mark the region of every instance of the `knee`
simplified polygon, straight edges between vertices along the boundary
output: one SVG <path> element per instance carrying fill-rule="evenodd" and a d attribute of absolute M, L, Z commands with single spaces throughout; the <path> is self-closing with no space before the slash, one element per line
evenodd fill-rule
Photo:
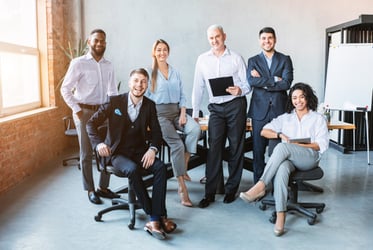
<path fill-rule="evenodd" d="M 199 126 L 194 126 L 191 132 L 191 133 L 193 136 L 198 138 L 200 135 L 201 131 Z"/>
<path fill-rule="evenodd" d="M 172 150 L 176 152 L 180 152 L 184 151 L 184 144 L 182 140 L 181 139 L 176 142 L 178 143 L 173 144 L 171 148 L 171 150 Z"/>
<path fill-rule="evenodd" d="M 273 150 L 273 154 L 279 153 L 280 152 L 284 152 L 286 150 L 287 144 L 288 143 L 279 142 L 281 143 L 279 143 L 275 146 Z"/>
<path fill-rule="evenodd" d="M 130 165 L 132 166 L 128 166 L 126 170 L 126 173 L 125 174 L 130 178 L 135 178 L 137 176 L 141 176 L 141 175 L 138 171 L 138 169 L 136 165 Z"/>

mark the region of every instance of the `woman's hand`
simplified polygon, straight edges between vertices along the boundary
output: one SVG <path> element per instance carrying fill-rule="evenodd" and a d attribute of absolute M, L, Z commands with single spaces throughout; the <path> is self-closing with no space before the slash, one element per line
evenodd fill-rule
<path fill-rule="evenodd" d="M 183 106 L 180 110 L 179 122 L 179 126 L 182 127 L 186 124 L 187 120 L 186 112 L 186 108 L 184 107 Z"/>

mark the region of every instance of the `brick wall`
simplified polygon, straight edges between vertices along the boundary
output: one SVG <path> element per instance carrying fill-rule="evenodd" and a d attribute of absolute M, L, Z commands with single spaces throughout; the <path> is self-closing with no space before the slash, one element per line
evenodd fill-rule
<path fill-rule="evenodd" d="M 55 89 L 59 80 L 65 74 L 68 61 L 57 45 L 57 40 L 63 44 L 66 32 L 64 24 L 64 10 L 69 1 L 65 0 L 43 0 L 46 4 L 47 22 L 48 54 L 48 78 L 49 92 L 51 96 L 51 107 L 56 107 L 49 110 L 28 116 L 26 117 L 4 122 L 0 122 L 0 195 L 24 180 L 26 178 L 46 168 L 58 167 L 50 164 L 62 158 L 63 151 L 71 145 L 71 140 L 64 135 L 64 128 L 62 119 L 65 115 L 70 114 L 70 110 L 65 104 L 59 94 Z"/>

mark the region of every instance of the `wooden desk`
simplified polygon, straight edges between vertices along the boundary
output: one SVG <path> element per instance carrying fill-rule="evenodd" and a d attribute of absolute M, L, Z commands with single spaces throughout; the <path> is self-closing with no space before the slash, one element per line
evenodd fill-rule
<path fill-rule="evenodd" d="M 330 121 L 332 122 L 328 123 L 328 129 L 330 130 L 339 129 L 348 130 L 352 130 L 356 129 L 355 125 L 351 123 L 348 123 L 340 121 Z M 200 121 L 200 127 L 202 131 L 207 131 L 208 129 L 208 121 L 206 118 L 202 118 L 198 121 Z M 248 120 L 246 123 L 246 129 L 247 131 L 251 131 L 252 130 L 251 121 Z"/>
<path fill-rule="evenodd" d="M 356 128 L 355 124 L 343 122 L 341 121 L 331 121 L 328 125 L 328 129 L 331 130 L 338 130 L 339 132 L 340 134 L 340 130 L 355 130 Z M 346 153 L 347 151 L 346 147 L 342 146 L 340 142 L 340 136 L 338 136 L 338 141 L 330 140 L 329 146 L 343 153 Z"/>
<path fill-rule="evenodd" d="M 355 130 L 356 128 L 356 126 L 354 124 L 350 123 L 348 123 L 340 121 L 330 121 L 332 122 L 328 123 L 328 129 L 331 130 L 336 129 L 351 130 Z"/>

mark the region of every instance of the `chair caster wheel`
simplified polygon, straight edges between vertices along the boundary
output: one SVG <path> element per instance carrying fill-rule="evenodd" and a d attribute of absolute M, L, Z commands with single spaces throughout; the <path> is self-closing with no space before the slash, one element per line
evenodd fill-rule
<path fill-rule="evenodd" d="M 101 217 L 100 215 L 97 215 L 94 217 L 95 221 L 100 222 L 102 222 Z"/>
<path fill-rule="evenodd" d="M 316 217 L 312 218 L 309 218 L 307 221 L 309 225 L 314 225 L 316 220 Z"/>
<path fill-rule="evenodd" d="M 259 207 L 260 210 L 265 211 L 267 208 L 268 207 L 264 204 L 260 204 Z"/>
<path fill-rule="evenodd" d="M 323 213 L 323 211 L 325 207 L 325 205 L 322 207 L 316 208 L 316 211 L 319 215 L 322 211 Z"/>
<path fill-rule="evenodd" d="M 322 213 L 324 209 L 322 208 L 317 208 L 316 211 L 318 214 Z"/>
<path fill-rule="evenodd" d="M 271 216 L 269 220 L 272 224 L 275 224 L 276 223 L 277 215 L 275 211 L 274 211 Z"/>

